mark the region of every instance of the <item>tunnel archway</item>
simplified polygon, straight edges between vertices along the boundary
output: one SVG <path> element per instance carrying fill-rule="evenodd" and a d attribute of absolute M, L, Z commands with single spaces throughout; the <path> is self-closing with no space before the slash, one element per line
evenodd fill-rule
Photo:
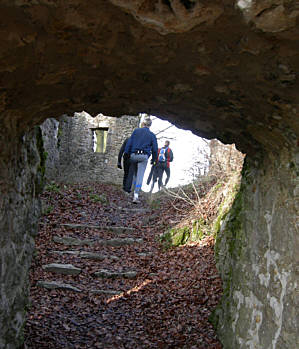
<path fill-rule="evenodd" d="M 22 331 L 27 285 L 26 275 L 29 265 L 39 208 L 38 200 L 39 178 L 42 161 L 38 152 L 39 141 L 30 142 L 27 131 L 47 118 L 84 109 L 93 115 L 100 110 L 109 115 L 137 114 L 141 110 L 151 114 L 165 115 L 167 119 L 206 138 L 217 138 L 224 143 L 235 143 L 238 149 L 247 154 L 243 176 L 242 194 L 237 201 L 227 226 L 235 234 L 225 235 L 219 240 L 219 263 L 227 292 L 218 315 L 218 334 L 228 349 L 233 337 L 236 349 L 256 346 L 273 348 L 296 347 L 298 324 L 294 310 L 296 306 L 296 252 L 298 245 L 296 222 L 298 207 L 298 75 L 298 7 L 295 1 L 213 1 L 125 1 L 121 0 L 101 1 L 0 1 L 1 22 L 0 123 L 1 221 L 2 299 L 0 324 L 4 331 L 0 346 L 13 347 L 19 340 Z"/>

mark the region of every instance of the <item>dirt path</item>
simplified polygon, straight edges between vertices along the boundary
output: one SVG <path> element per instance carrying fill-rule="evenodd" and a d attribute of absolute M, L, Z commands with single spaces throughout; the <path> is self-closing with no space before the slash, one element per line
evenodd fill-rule
<path fill-rule="evenodd" d="M 28 314 L 25 332 L 25 342 L 28 349 L 57 348 L 105 348 L 109 349 L 136 348 L 194 348 L 217 349 L 221 348 L 208 317 L 219 300 L 221 285 L 215 266 L 213 252 L 213 241 L 211 237 L 197 243 L 164 251 L 159 243 L 157 238 L 165 226 L 169 225 L 170 215 L 162 219 L 158 209 L 153 210 L 144 202 L 138 205 L 132 204 L 129 198 L 112 185 L 82 185 L 78 187 L 49 187 L 43 196 L 44 209 L 48 214 L 42 217 L 38 236 L 36 240 L 36 251 L 30 274 L 31 290 L 31 304 Z"/>

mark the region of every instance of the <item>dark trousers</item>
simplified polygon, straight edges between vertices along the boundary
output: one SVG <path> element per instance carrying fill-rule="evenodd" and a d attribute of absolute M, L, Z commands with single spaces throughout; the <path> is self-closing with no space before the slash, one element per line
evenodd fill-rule
<path fill-rule="evenodd" d="M 125 156 L 124 154 L 123 161 L 123 167 L 124 171 L 123 182 L 123 187 L 124 191 L 126 187 L 127 178 L 128 179 L 130 164 L 130 160 L 129 156 Z M 131 181 L 132 183 L 132 178 Z"/>
<path fill-rule="evenodd" d="M 169 180 L 170 176 L 170 168 L 166 166 L 168 165 L 165 163 L 158 163 L 157 165 L 153 165 L 150 173 L 147 180 L 147 184 L 149 185 L 152 180 L 151 191 L 150 189 L 151 193 L 153 189 L 156 182 L 158 181 L 158 185 L 159 189 L 160 190 L 163 184 L 162 180 L 163 178 L 164 170 L 166 174 L 165 186 L 166 186 Z"/>
<path fill-rule="evenodd" d="M 152 165 L 151 170 L 148 177 L 147 181 L 147 185 L 149 185 L 152 180 L 154 184 L 157 181 L 158 175 L 157 165 Z"/>
<path fill-rule="evenodd" d="M 123 186 L 124 191 L 128 192 L 130 193 L 131 191 L 134 174 L 136 175 L 137 169 L 137 167 L 136 163 L 132 163 L 129 158 L 128 161 L 128 173 L 124 182 L 124 188 Z"/>
<path fill-rule="evenodd" d="M 159 189 L 161 188 L 163 184 L 162 180 L 164 172 L 165 170 L 166 175 L 165 186 L 166 186 L 169 180 L 170 176 L 170 169 L 171 168 L 167 167 L 167 163 L 161 163 L 157 165 L 158 177 L 158 185 Z"/>
<path fill-rule="evenodd" d="M 170 178 L 170 168 L 168 167 L 167 166 L 164 170 L 166 174 L 165 186 L 166 186 Z"/>

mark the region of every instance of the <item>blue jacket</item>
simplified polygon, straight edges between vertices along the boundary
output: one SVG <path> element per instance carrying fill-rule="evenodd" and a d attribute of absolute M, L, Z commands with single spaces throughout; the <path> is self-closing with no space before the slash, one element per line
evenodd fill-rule
<path fill-rule="evenodd" d="M 156 136 L 150 131 L 148 127 L 144 127 L 142 128 L 138 128 L 134 130 L 126 145 L 125 149 L 125 153 L 131 154 L 138 150 L 143 150 L 149 157 L 152 153 L 152 158 L 156 160 L 158 149 Z"/>

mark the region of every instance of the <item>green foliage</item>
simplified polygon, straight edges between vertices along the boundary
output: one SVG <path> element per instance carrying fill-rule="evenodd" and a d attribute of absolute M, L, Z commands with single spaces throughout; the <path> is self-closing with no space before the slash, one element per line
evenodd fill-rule
<path fill-rule="evenodd" d="M 201 217 L 200 219 L 194 220 L 192 224 L 192 229 L 190 239 L 192 241 L 197 241 L 203 239 L 206 234 L 204 231 L 204 230 L 206 223 Z"/>
<path fill-rule="evenodd" d="M 209 219 L 203 214 L 202 210 L 198 209 L 200 213 L 196 219 L 189 219 L 185 226 L 180 228 L 171 228 L 161 235 L 160 240 L 164 246 L 178 246 L 193 241 L 199 241 L 212 234 L 217 235 L 220 229 L 222 220 L 223 221 L 231 207 L 233 201 L 239 189 L 239 176 L 231 176 L 229 181 L 220 180 L 215 183 L 211 183 L 211 188 L 209 194 L 210 206 L 217 216 Z M 172 193 L 174 197 L 196 207 L 201 207 L 201 197 L 199 192 L 195 192 L 198 189 L 191 185 L 187 185 L 181 193 L 180 191 L 178 196 L 175 192 Z M 217 208 L 213 208 L 214 201 L 221 205 Z M 193 191 L 196 195 L 191 196 Z M 225 189 L 225 196 L 222 195 Z"/>
<path fill-rule="evenodd" d="M 99 194 L 90 194 L 90 199 L 94 202 L 99 202 L 103 204 L 107 204 L 108 202 L 108 200 L 105 194 L 97 195 Z"/>
<path fill-rule="evenodd" d="M 45 189 L 48 191 L 56 192 L 57 193 L 61 193 L 60 189 L 56 183 L 54 182 L 51 183 L 46 185 Z"/>
<path fill-rule="evenodd" d="M 194 241 L 198 241 L 204 238 L 207 234 L 203 228 L 205 222 L 201 219 L 197 219 L 199 220 L 194 220 L 192 224 L 192 228 L 187 226 L 179 228 L 170 228 L 164 233 L 160 235 L 159 240 L 162 244 L 164 248 L 168 248 L 172 246 L 178 246 L 186 244 L 188 242 Z"/>
<path fill-rule="evenodd" d="M 224 185 L 224 183 L 223 182 L 219 182 L 214 188 L 215 192 L 216 191 Z"/>
<path fill-rule="evenodd" d="M 151 209 L 156 210 L 156 209 L 160 209 L 161 205 L 161 200 L 159 199 L 154 199 L 156 200 L 152 200 L 149 204 Z"/>
<path fill-rule="evenodd" d="M 185 228 L 173 228 L 160 235 L 160 241 L 165 249 L 169 248 L 172 246 L 179 246 L 185 244 L 188 240 L 190 236 L 190 232 L 188 227 L 183 227 Z"/>
<path fill-rule="evenodd" d="M 225 271 L 225 276 L 223 280 L 223 296 L 221 302 L 210 315 L 209 320 L 216 329 L 219 325 L 219 320 L 224 309 L 228 309 L 230 307 L 231 297 L 233 263 L 240 259 L 244 242 L 244 234 L 241 215 L 243 210 L 243 190 L 240 190 L 236 195 L 232 206 L 229 211 L 220 213 L 217 219 L 216 227 L 215 254 L 216 263 L 223 263 L 220 253 L 221 245 L 225 245 L 227 254 L 225 258 L 232 261 Z M 221 234 L 218 234 L 220 230 L 220 220 L 225 218 L 223 217 L 227 217 L 225 226 Z"/>
<path fill-rule="evenodd" d="M 228 212 L 224 212 L 221 209 L 214 226 L 214 233 L 216 237 L 215 248 L 216 260 L 220 250 L 221 238 L 218 234 L 220 230 L 220 222 L 228 215 L 228 219 L 226 223 L 225 230 L 222 234 L 225 237 L 228 244 L 227 249 L 231 256 L 235 255 L 239 255 L 240 253 L 241 244 L 238 244 L 242 238 L 243 234 L 242 233 L 241 214 L 242 210 L 242 193 L 239 191 L 235 197 L 235 199 L 231 208 Z M 237 249 L 237 245 L 239 246 Z"/>
<path fill-rule="evenodd" d="M 51 205 L 49 206 L 48 206 L 43 210 L 42 215 L 47 215 L 51 213 L 54 209 L 55 208 Z"/>
<path fill-rule="evenodd" d="M 62 131 L 62 127 L 61 129 L 60 123 L 59 123 L 57 135 L 57 148 L 60 148 L 61 144 Z"/>
<path fill-rule="evenodd" d="M 49 152 L 45 151 L 44 150 L 43 155 L 44 160 L 46 160 L 48 157 L 48 153 Z"/>

